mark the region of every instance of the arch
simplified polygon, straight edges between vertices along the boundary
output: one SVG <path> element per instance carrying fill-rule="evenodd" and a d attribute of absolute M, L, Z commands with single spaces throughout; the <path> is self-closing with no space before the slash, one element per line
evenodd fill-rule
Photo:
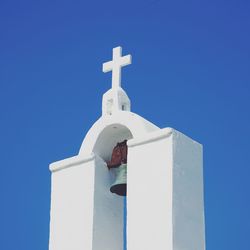
<path fill-rule="evenodd" d="M 159 127 L 158 127 L 140 116 L 134 113 L 127 111 L 118 111 L 110 115 L 106 115 L 99 118 L 96 122 L 90 129 L 85 137 L 81 146 L 79 154 L 84 155 L 90 155 L 91 153 L 95 153 L 105 160 L 109 157 L 109 153 L 117 142 L 125 139 L 138 138 L 142 137 L 149 132 L 159 130 Z"/>
<path fill-rule="evenodd" d="M 110 160 L 112 151 L 116 144 L 125 140 L 125 139 L 128 140 L 133 138 L 133 136 L 131 132 L 128 128 L 123 125 L 119 124 L 111 124 L 113 125 L 109 125 L 102 130 L 97 138 L 96 142 L 94 146 L 93 151 L 94 154 L 99 156 L 100 157 L 105 161 L 106 161 Z"/>
<path fill-rule="evenodd" d="M 124 198 L 110 193 L 110 186 L 114 181 L 114 174 L 106 168 L 106 163 L 111 157 L 112 151 L 117 142 L 121 142 L 125 139 L 139 138 L 142 137 L 149 132 L 160 129 L 158 127 L 139 116 L 129 111 L 117 111 L 110 115 L 104 115 L 91 127 L 83 141 L 79 154 L 79 156 L 83 156 L 95 155 L 93 169 L 94 167 L 93 186 L 93 221 L 92 250 L 97 250 L 101 249 L 110 250 L 123 250 L 124 235 L 123 233 L 124 227 Z"/>

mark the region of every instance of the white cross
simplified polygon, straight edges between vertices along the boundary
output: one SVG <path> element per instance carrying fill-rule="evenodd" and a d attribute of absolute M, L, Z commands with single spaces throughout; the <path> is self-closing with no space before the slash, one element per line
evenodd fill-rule
<path fill-rule="evenodd" d="M 106 62 L 107 63 L 103 63 L 103 72 L 105 73 L 111 71 L 112 71 L 112 88 L 117 88 L 121 86 L 121 68 L 130 64 L 131 64 L 132 59 L 131 55 L 127 55 L 122 57 L 122 47 L 118 46 L 120 47 L 113 48 L 113 56 L 112 61 Z"/>

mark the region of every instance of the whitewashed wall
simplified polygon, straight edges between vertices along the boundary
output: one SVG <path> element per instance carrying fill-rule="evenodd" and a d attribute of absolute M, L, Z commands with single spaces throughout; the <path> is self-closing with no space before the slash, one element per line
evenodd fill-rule
<path fill-rule="evenodd" d="M 128 160 L 128 185 L 127 208 L 127 250 L 139 250 L 137 249 L 150 250 L 154 249 L 161 250 L 205 250 L 205 243 L 203 195 L 202 154 L 202 146 L 180 133 L 172 129 L 164 129 L 159 131 L 153 132 L 142 138 L 136 138 L 129 141 Z"/>
<path fill-rule="evenodd" d="M 51 208 L 50 239 L 49 250 L 123 250 L 123 198 L 110 193 L 109 189 L 112 182 L 112 175 L 108 170 L 104 161 L 110 159 L 113 147 L 118 142 L 128 138 L 128 161 L 127 222 L 127 250 L 205 250 L 204 208 L 203 199 L 202 146 L 186 136 L 171 128 L 161 129 L 132 112 L 120 111 L 108 116 L 103 116 L 91 127 L 84 140 L 79 155 L 50 165 L 52 173 Z"/>
<path fill-rule="evenodd" d="M 52 174 L 51 207 L 50 236 L 49 250 L 123 250 L 123 198 L 110 193 L 109 190 L 111 182 L 113 181 L 105 163 L 97 156 L 83 157 L 77 156 L 59 162 L 53 163 L 50 167 Z"/>

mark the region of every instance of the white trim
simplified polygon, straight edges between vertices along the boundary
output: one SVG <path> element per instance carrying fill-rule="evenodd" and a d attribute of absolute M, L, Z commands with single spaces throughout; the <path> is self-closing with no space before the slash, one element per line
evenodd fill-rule
<path fill-rule="evenodd" d="M 161 139 L 168 137 L 173 133 L 174 129 L 170 128 L 165 128 L 160 130 L 152 132 L 151 132 L 146 135 L 145 136 L 140 138 L 136 138 L 132 139 L 127 142 L 128 147 L 133 147 L 144 144 L 148 143 Z"/>
<path fill-rule="evenodd" d="M 50 164 L 49 168 L 51 172 L 55 172 L 63 169 L 75 166 L 79 164 L 87 162 L 92 160 L 96 157 L 94 156 L 96 155 L 92 154 L 88 156 L 84 155 L 79 155 L 72 157 L 59 161 L 55 162 L 51 164 Z"/>

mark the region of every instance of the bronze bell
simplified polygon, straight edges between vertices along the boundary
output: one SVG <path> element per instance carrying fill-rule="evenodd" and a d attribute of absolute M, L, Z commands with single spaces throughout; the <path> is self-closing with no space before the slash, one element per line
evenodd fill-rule
<path fill-rule="evenodd" d="M 121 165 L 113 170 L 115 174 L 115 181 L 112 185 L 110 189 L 111 192 L 121 196 L 126 196 L 127 180 L 127 164 L 121 164 Z"/>
<path fill-rule="evenodd" d="M 111 192 L 121 196 L 126 196 L 127 176 L 127 139 L 122 142 L 117 144 L 114 148 L 112 152 L 111 161 L 107 163 L 108 168 L 110 169 L 112 168 L 115 175 L 115 181 L 112 185 L 110 189 Z"/>

